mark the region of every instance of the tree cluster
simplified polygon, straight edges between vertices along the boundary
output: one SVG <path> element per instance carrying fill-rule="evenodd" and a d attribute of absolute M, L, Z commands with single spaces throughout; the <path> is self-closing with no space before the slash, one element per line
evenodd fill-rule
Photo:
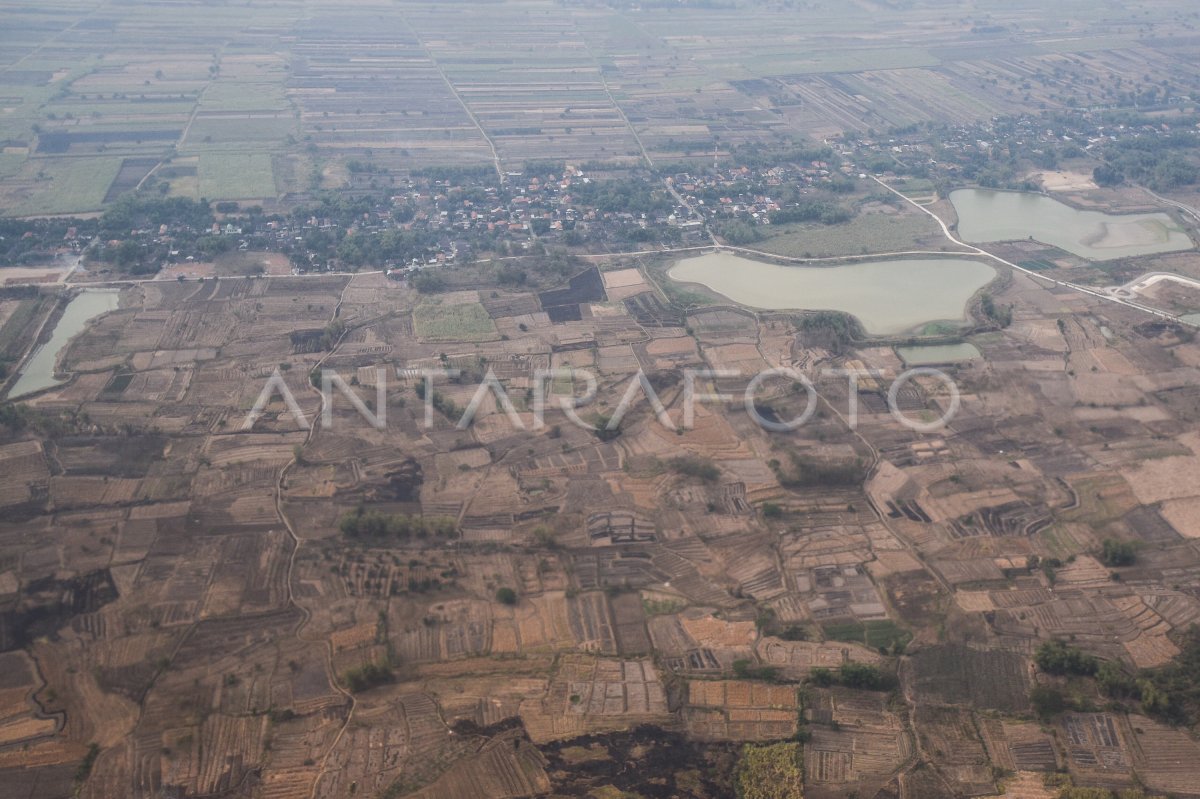
<path fill-rule="evenodd" d="M 1104 153 L 1108 163 L 1093 173 L 1098 185 L 1114 186 L 1127 179 L 1146 186 L 1156 191 L 1167 191 L 1196 184 L 1200 179 L 1200 170 L 1193 161 L 1200 147 L 1200 137 L 1190 132 L 1180 132 L 1165 136 L 1139 136 L 1122 139 L 1107 146 Z"/>
<path fill-rule="evenodd" d="M 1042 644 L 1036 651 L 1034 659 L 1036 664 L 1041 671 L 1055 675 L 1069 675 L 1090 676 L 1095 675 L 1099 667 L 1098 659 L 1059 640 L 1053 640 Z"/>
<path fill-rule="evenodd" d="M 350 670 L 343 675 L 343 681 L 352 693 L 360 693 L 369 689 L 394 682 L 396 678 L 391 663 L 386 660 L 371 662 Z"/>

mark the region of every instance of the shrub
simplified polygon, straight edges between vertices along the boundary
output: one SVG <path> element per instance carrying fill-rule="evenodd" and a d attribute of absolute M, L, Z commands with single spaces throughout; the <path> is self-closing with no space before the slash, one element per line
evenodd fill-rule
<path fill-rule="evenodd" d="M 1136 550 L 1134 544 L 1130 542 L 1124 542 L 1113 539 L 1105 539 L 1102 544 L 1101 562 L 1105 565 L 1111 567 L 1120 567 L 1133 565 L 1136 561 Z"/>
<path fill-rule="evenodd" d="M 718 480 L 721 473 L 718 467 L 710 460 L 694 456 L 684 456 L 671 459 L 669 466 L 678 474 L 699 479 L 705 482 L 714 482 Z"/>
<path fill-rule="evenodd" d="M 1063 712 L 1067 706 L 1067 701 L 1062 692 L 1055 688 L 1044 686 L 1035 686 L 1030 693 L 1030 700 L 1037 715 L 1043 719 L 1048 719 Z"/>
<path fill-rule="evenodd" d="M 381 660 L 364 665 L 346 672 L 343 677 L 343 681 L 352 693 L 359 693 L 375 687 L 393 682 L 395 678 L 391 664 L 386 660 Z"/>

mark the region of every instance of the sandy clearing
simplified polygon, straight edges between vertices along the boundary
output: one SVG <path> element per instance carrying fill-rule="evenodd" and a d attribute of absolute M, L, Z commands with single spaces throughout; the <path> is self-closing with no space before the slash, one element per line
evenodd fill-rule
<path fill-rule="evenodd" d="M 1058 788 L 1047 788 L 1045 784 L 1046 775 L 1036 772 L 1017 772 L 1014 776 L 1006 780 L 1003 785 L 1005 792 L 1000 799 L 1052 799 L 1058 795 Z"/>
<path fill-rule="evenodd" d="M 1029 178 L 1039 181 L 1045 190 L 1053 192 L 1064 192 L 1094 190 L 1097 186 L 1091 176 L 1085 173 L 1062 171 L 1042 171 L 1032 173 Z"/>
<path fill-rule="evenodd" d="M 632 268 L 602 273 L 605 289 L 622 288 L 644 284 L 644 279 L 640 271 L 635 268 Z"/>
<path fill-rule="evenodd" d="M 18 283 L 49 282 L 57 281 L 68 271 L 68 267 L 56 266 L 47 266 L 45 267 L 6 267 L 0 268 L 0 282 L 6 285 Z"/>
<path fill-rule="evenodd" d="M 985 612 L 995 610 L 996 606 L 988 591 L 957 591 L 954 596 L 956 604 L 965 612 Z"/>
<path fill-rule="evenodd" d="M 1180 535 L 1186 538 L 1200 538 L 1200 497 L 1190 497 L 1170 500 L 1163 503 L 1161 509 L 1161 515 Z"/>

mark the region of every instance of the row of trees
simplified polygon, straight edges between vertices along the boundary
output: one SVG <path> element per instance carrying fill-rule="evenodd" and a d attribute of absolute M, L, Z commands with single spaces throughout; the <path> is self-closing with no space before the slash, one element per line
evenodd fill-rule
<path fill-rule="evenodd" d="M 990 293 L 984 293 L 981 298 L 981 310 L 986 317 L 1001 328 L 1005 328 L 1011 325 L 1013 318 L 1013 309 L 1012 305 L 1002 306 L 997 305 Z"/>
<path fill-rule="evenodd" d="M 445 517 L 421 517 L 404 514 L 391 514 L 368 510 L 360 506 L 357 510 L 342 517 L 338 526 L 342 534 L 352 538 L 388 538 L 399 539 L 436 537 L 443 538 L 453 537 L 457 530 L 455 520 Z"/>
<path fill-rule="evenodd" d="M 796 205 L 784 207 L 772 213 L 770 217 L 772 224 L 783 224 L 803 222 L 818 222 L 828 225 L 841 224 L 849 221 L 853 216 L 853 212 L 846 208 L 836 203 L 818 200 L 802 201 Z"/>

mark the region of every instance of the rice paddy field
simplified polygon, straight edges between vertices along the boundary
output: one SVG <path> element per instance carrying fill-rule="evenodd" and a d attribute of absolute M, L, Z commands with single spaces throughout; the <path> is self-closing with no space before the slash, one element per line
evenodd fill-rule
<path fill-rule="evenodd" d="M 1070 0 L 1056 13 L 1087 20 L 1065 35 L 1036 3 L 1006 4 L 982 21 L 948 12 L 939 4 L 901 10 L 885 3 L 809 2 L 802 14 L 765 4 L 739 3 L 682 13 L 660 4 L 638 9 L 524 2 L 350 4 L 284 2 L 227 6 L 219 15 L 204 6 L 173 6 L 167 15 L 155 4 L 136 2 L 101 6 L 60 0 L 5 10 L 6 34 L 0 48 L 0 211 L 14 215 L 92 211 L 142 182 L 120 167 L 123 158 L 160 165 L 145 170 L 172 195 L 270 203 L 317 188 L 340 188 L 340 164 L 365 157 L 396 174 L 436 164 L 520 169 L 526 161 L 548 159 L 617 165 L 667 162 L 802 134 L 813 138 L 929 122 L 980 120 L 1034 106 L 1051 110 L 1109 96 L 1128 75 L 1172 75 L 1182 84 L 1197 80 L 1197 67 L 1180 47 L 1169 8 L 1117 9 L 1097 17 L 1082 0 Z M 851 246 L 797 229 L 768 246 L 772 252 L 846 254 Z M 875 236 L 886 249 L 906 237 L 889 225 Z M 200 156 L 199 175 L 169 168 Z"/>

